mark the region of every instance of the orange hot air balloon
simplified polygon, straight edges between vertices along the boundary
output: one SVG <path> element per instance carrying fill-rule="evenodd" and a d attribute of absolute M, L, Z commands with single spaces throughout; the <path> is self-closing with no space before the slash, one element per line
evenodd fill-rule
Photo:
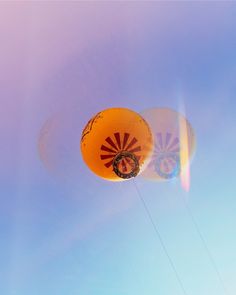
<path fill-rule="evenodd" d="M 151 160 L 142 175 L 143 177 L 154 180 L 168 180 L 179 176 L 183 168 L 190 161 L 195 150 L 196 140 L 193 128 L 184 116 L 177 112 L 168 108 L 154 108 L 143 111 L 141 114 L 148 123 L 153 133 L 154 141 L 154 149 Z"/>
<path fill-rule="evenodd" d="M 148 124 L 146 122 L 140 115 L 133 111 L 126 108 L 111 108 L 102 111 L 95 115 L 87 124 L 83 131 L 81 141 L 81 150 L 83 158 L 88 167 L 97 175 L 107 180 L 114 181 L 120 181 L 134 177 L 139 174 L 147 163 L 152 153 L 153 145 L 153 140 L 151 131 Z"/>

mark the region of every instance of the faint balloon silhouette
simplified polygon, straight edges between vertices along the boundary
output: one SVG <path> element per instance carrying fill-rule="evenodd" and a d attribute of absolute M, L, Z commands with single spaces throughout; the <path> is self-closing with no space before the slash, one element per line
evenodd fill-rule
<path fill-rule="evenodd" d="M 57 177 L 61 179 L 71 179 L 78 174 L 79 168 L 79 151 L 80 135 L 81 131 L 80 127 L 78 123 L 78 113 L 71 111 L 69 112 L 62 112 L 55 114 L 48 118 L 41 128 L 38 140 L 38 150 L 40 158 L 44 165 L 47 170 L 52 174 Z"/>
<path fill-rule="evenodd" d="M 189 156 L 182 165 L 187 165 L 193 154 L 195 149 L 196 141 L 195 137 L 194 132 L 190 124 L 184 116 L 175 111 L 168 108 L 154 108 L 143 111 L 141 114 L 150 126 L 153 133 L 154 141 L 154 149 L 152 157 L 150 162 L 146 168 L 141 175 L 146 178 L 154 180 L 168 180 L 179 176 L 182 168 L 180 158 L 181 153 L 180 152 L 180 130 L 181 126 L 186 126 L 186 141 L 188 146 L 184 148 L 186 148 Z"/>

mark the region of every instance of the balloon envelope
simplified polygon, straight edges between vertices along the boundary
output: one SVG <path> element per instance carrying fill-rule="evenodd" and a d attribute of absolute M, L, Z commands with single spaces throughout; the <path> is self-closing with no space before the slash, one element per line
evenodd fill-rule
<path fill-rule="evenodd" d="M 105 179 L 113 181 L 121 181 L 137 175 L 144 167 L 151 155 L 153 147 L 153 142 L 152 133 L 146 121 L 137 113 L 126 108 L 111 108 L 102 111 L 97 114 L 88 122 L 83 131 L 81 139 L 81 150 L 83 158 L 88 167 L 97 175 Z"/>

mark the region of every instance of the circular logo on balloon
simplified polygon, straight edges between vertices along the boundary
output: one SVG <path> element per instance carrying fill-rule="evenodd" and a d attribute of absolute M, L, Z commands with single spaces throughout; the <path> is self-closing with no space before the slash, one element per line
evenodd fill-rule
<path fill-rule="evenodd" d="M 129 178 L 137 176 L 140 170 L 139 165 L 139 163 L 137 157 L 133 153 L 126 151 L 122 151 L 118 153 L 113 160 L 113 170 L 116 174 L 118 176 L 125 179 L 129 179 Z"/>

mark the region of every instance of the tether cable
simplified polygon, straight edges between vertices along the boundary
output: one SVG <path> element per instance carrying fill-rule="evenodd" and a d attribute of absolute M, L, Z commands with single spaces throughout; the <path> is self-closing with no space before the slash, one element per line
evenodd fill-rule
<path fill-rule="evenodd" d="M 189 293 L 187 293 L 179 274 L 173 261 L 170 255 L 169 254 L 161 235 L 158 229 L 156 224 L 153 219 L 150 211 L 145 201 L 142 196 L 136 183 L 134 179 L 133 178 L 133 182 L 140 200 L 141 200 L 142 204 L 149 219 L 151 223 L 159 241 L 166 256 L 173 271 L 181 289 L 183 294 L 187 295 Z"/>
<path fill-rule="evenodd" d="M 191 209 L 187 203 L 184 197 L 182 198 L 183 202 L 195 228 L 197 233 L 198 233 L 200 239 L 207 254 L 209 260 L 213 268 L 214 269 L 219 280 L 225 295 L 227 295 L 229 294 L 227 290 L 226 286 L 220 272 L 214 259 L 209 248 L 205 239 L 202 233 L 194 216 Z"/>

